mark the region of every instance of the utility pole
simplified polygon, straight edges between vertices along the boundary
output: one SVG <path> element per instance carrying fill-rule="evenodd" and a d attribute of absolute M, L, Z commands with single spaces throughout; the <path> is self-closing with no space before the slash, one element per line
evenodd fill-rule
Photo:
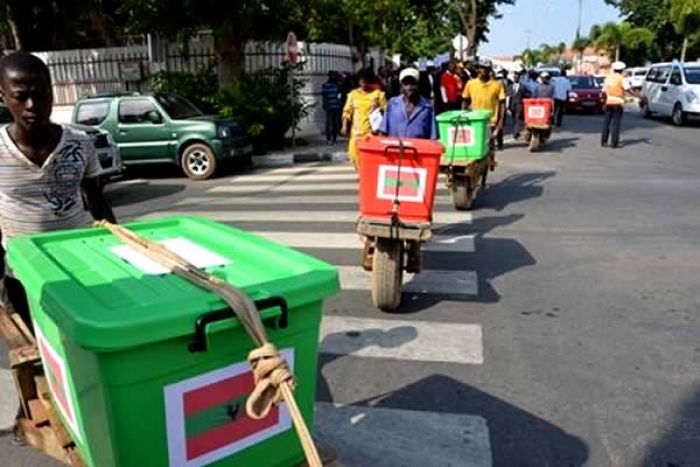
<path fill-rule="evenodd" d="M 583 0 L 578 0 L 578 21 L 576 33 L 576 37 L 577 41 L 581 36 L 580 35 L 582 19 L 582 4 Z"/>

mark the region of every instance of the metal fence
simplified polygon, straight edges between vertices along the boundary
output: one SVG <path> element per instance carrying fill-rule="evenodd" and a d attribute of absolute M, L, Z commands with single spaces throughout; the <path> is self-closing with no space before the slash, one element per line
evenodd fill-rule
<path fill-rule="evenodd" d="M 47 63 L 52 76 L 55 104 L 61 106 L 72 105 L 82 96 L 103 93 L 136 91 L 145 92 L 150 89 L 150 76 L 156 71 L 196 72 L 204 67 L 216 67 L 216 57 L 210 43 L 205 42 L 184 48 L 175 44 L 166 44 L 161 55 L 161 62 L 155 65 L 149 61 L 148 47 L 139 45 L 128 47 L 42 52 L 36 54 Z M 347 45 L 331 44 L 300 43 L 300 60 L 304 63 L 298 77 L 305 81 L 302 97 L 306 103 L 312 107 L 308 116 L 302 124 L 301 133 L 320 132 L 323 127 L 324 116 L 319 104 L 321 87 L 329 70 L 352 72 L 354 68 L 352 49 Z M 275 43 L 248 42 L 245 48 L 245 67 L 248 72 L 279 66 L 287 59 L 285 45 Z"/>

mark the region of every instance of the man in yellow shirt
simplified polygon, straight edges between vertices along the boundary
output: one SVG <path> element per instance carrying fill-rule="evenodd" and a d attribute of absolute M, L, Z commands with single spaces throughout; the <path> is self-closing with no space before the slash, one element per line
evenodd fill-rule
<path fill-rule="evenodd" d="M 480 58 L 476 64 L 478 76 L 476 79 L 470 79 L 464 87 L 462 109 L 485 110 L 492 112 L 490 122 L 491 132 L 489 162 L 489 168 L 493 171 L 496 165 L 495 158 L 495 148 L 494 139 L 497 133 L 503 129 L 505 110 L 505 103 L 506 99 L 505 90 L 502 81 L 498 80 L 493 77 L 492 70 L 493 66 L 491 60 L 487 58 Z M 486 171 L 482 179 L 482 185 L 485 185 L 486 175 Z"/>

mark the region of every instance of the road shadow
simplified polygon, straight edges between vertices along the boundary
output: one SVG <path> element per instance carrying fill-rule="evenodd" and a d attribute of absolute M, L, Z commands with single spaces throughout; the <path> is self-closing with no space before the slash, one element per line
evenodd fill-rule
<path fill-rule="evenodd" d="M 462 415 L 482 418 L 486 423 L 493 467 L 534 467 L 551 466 L 574 467 L 583 466 L 589 458 L 589 448 L 582 439 L 527 411 L 474 387 L 447 376 L 435 374 L 402 388 L 352 403 L 352 407 L 364 407 L 370 410 L 376 408 L 437 413 L 445 415 Z M 390 444 L 382 446 L 384 450 L 391 452 L 395 442 L 397 450 L 402 442 L 401 427 L 396 427 L 391 436 L 385 436 L 380 431 L 374 434 L 378 442 Z M 333 402 L 322 373 L 320 372 L 317 400 L 325 402 Z M 333 433 L 322 435 L 323 440 L 333 447 Z M 349 430 L 362 430 L 366 428 L 360 422 Z M 343 459 L 343 452 L 339 452 L 341 463 Z M 468 465 L 468 459 L 464 459 L 464 465 Z M 356 464 L 361 465 L 377 465 L 373 464 Z"/>
<path fill-rule="evenodd" d="M 152 184 L 147 181 L 137 183 L 109 184 L 105 189 L 105 196 L 111 206 L 116 207 L 125 206 L 139 203 L 173 195 L 185 191 L 185 184 Z"/>
<path fill-rule="evenodd" d="M 642 465 L 646 467 L 688 467 L 700 465 L 700 387 L 678 408 L 676 415 L 672 419 L 676 421 L 660 439 L 645 449 L 646 454 Z"/>
<path fill-rule="evenodd" d="M 648 138 L 629 138 L 621 141 L 620 146 L 623 147 L 638 145 L 651 145 L 651 140 Z"/>
<path fill-rule="evenodd" d="M 435 230 L 441 235 L 474 235 L 474 243 L 479 246 L 472 252 L 447 252 L 427 251 L 423 253 L 424 270 L 476 271 L 476 294 L 445 294 L 435 293 L 421 294 L 403 292 L 401 306 L 394 312 L 400 314 L 408 314 L 420 312 L 446 300 L 459 302 L 478 303 L 494 303 L 500 301 L 500 295 L 491 284 L 497 278 L 525 267 L 536 265 L 536 260 L 519 241 L 509 238 L 492 238 L 485 235 L 498 228 L 516 223 L 523 218 L 524 214 L 512 214 L 504 216 L 492 216 L 474 219 L 473 224 L 457 224 L 447 225 Z M 414 287 L 419 287 L 421 278 L 419 273 L 407 283 L 415 282 Z"/>
<path fill-rule="evenodd" d="M 560 136 L 556 133 L 553 133 L 550 139 L 540 147 L 542 148 L 533 154 L 561 153 L 568 149 L 574 148 L 578 145 L 575 143 L 581 139 L 579 137 L 561 138 L 557 136 Z"/>
<path fill-rule="evenodd" d="M 475 200 L 474 208 L 489 208 L 501 211 L 510 204 L 540 197 L 544 191 L 543 182 L 556 175 L 556 171 L 547 171 L 545 172 L 533 172 L 511 175 L 495 183 L 489 184 L 487 190 L 479 192 Z"/>

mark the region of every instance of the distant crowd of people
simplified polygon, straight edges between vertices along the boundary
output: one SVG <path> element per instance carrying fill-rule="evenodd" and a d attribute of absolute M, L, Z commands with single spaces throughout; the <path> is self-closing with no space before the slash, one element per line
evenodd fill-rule
<path fill-rule="evenodd" d="M 522 69 L 510 74 L 504 69 L 496 69 L 487 57 L 463 63 L 457 60 L 450 60 L 438 68 L 431 62 L 422 70 L 410 67 L 399 70 L 388 67 L 380 68 L 376 75 L 371 69 L 363 69 L 355 75 L 330 71 L 327 82 L 322 86 L 323 106 L 327 113 L 326 128 L 327 143 L 335 146 L 339 133 L 350 137 L 348 152 L 352 161 L 356 164 L 355 138 L 380 132 L 387 103 L 393 98 L 399 97 L 413 110 L 429 106 L 432 119 L 443 112 L 462 109 L 491 111 L 491 127 L 495 145 L 499 149 L 503 149 L 503 129 L 507 112 L 511 114 L 513 121 L 513 135 L 515 139 L 519 138 L 524 126 L 523 99 L 533 97 L 554 98 L 554 125 L 561 126 L 566 101 L 571 85 L 563 69 L 560 76 L 552 78 L 549 73 Z M 429 127 L 423 137 L 436 138 L 437 134 Z M 407 132 L 405 128 L 397 131 L 404 137 Z M 405 124 L 410 125 L 413 118 L 408 118 Z"/>

